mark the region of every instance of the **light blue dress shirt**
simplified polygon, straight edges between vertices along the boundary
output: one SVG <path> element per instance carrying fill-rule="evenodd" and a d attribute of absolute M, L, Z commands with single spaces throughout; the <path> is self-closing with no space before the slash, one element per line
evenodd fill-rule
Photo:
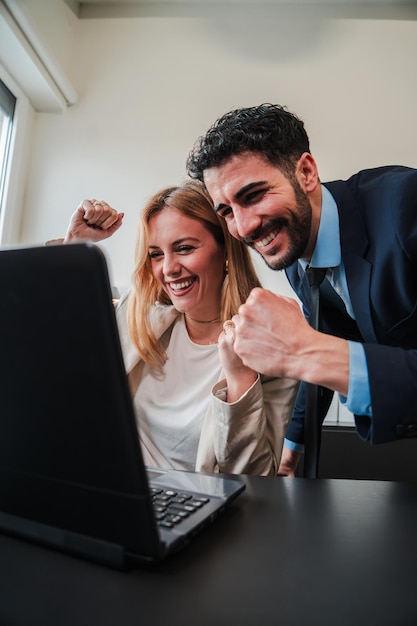
<path fill-rule="evenodd" d="M 316 245 L 310 263 L 311 267 L 328 267 L 326 278 L 343 301 L 350 316 L 355 319 L 349 294 L 344 265 L 341 256 L 339 225 L 339 217 L 336 203 L 330 191 L 322 185 L 322 211 Z M 349 349 L 349 378 L 348 397 L 339 394 L 340 401 L 353 413 L 360 415 L 372 416 L 372 411 L 368 371 L 364 348 L 361 343 L 348 341 Z M 286 440 L 286 447 L 301 452 L 305 446 Z M 300 264 L 305 271 L 307 261 L 299 259 Z"/>

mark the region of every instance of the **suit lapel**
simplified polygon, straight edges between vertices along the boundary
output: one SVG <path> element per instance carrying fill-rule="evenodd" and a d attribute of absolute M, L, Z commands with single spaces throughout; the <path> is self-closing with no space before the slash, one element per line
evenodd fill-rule
<path fill-rule="evenodd" d="M 372 320 L 372 315 L 370 305 L 370 287 L 371 265 L 364 259 L 358 256 L 352 255 L 347 255 L 344 259 L 347 282 L 353 310 L 355 314 L 357 325 L 365 341 L 369 343 L 378 343 Z"/>
<path fill-rule="evenodd" d="M 371 266 L 366 259 L 366 252 L 368 248 L 368 241 L 361 213 L 354 197 L 351 193 L 347 183 L 343 181 L 326 184 L 335 198 L 339 213 L 342 257 L 345 269 L 350 298 L 358 327 L 365 341 L 369 343 L 378 343 L 372 319 L 370 296 L 370 290 Z"/>

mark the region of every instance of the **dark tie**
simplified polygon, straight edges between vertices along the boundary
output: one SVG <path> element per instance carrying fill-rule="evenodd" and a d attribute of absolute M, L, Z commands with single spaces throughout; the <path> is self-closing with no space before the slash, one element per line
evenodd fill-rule
<path fill-rule="evenodd" d="M 304 477 L 309 478 L 317 478 L 320 448 L 321 430 L 321 426 L 318 416 L 318 404 L 320 387 L 314 384 L 307 383 L 306 388 L 305 411 L 305 431 L 304 435 L 305 443 L 304 466 Z M 310 325 L 316 330 L 320 330 L 320 286 L 324 279 L 328 268 L 313 268 L 307 265 L 306 272 L 309 281 L 311 296 L 310 319 Z"/>

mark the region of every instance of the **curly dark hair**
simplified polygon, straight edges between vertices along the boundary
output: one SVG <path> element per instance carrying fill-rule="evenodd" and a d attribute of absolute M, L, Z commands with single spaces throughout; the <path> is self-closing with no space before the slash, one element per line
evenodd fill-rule
<path fill-rule="evenodd" d="M 269 163 L 280 168 L 286 176 L 292 177 L 296 163 L 304 152 L 310 152 L 309 139 L 304 127 L 304 123 L 294 114 L 288 111 L 284 106 L 265 103 L 258 106 L 236 109 L 227 113 L 218 119 L 205 134 L 198 139 L 188 157 L 186 167 L 190 177 L 202 181 L 204 170 L 221 164 L 233 156 L 247 152 L 257 153 L 265 158 Z"/>

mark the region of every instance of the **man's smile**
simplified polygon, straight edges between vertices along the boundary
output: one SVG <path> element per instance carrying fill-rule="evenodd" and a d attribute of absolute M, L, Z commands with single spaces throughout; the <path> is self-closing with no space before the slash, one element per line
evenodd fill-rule
<path fill-rule="evenodd" d="M 275 228 L 268 234 L 265 237 L 254 242 L 254 245 L 259 248 L 263 248 L 267 246 L 281 231 L 281 228 Z"/>

